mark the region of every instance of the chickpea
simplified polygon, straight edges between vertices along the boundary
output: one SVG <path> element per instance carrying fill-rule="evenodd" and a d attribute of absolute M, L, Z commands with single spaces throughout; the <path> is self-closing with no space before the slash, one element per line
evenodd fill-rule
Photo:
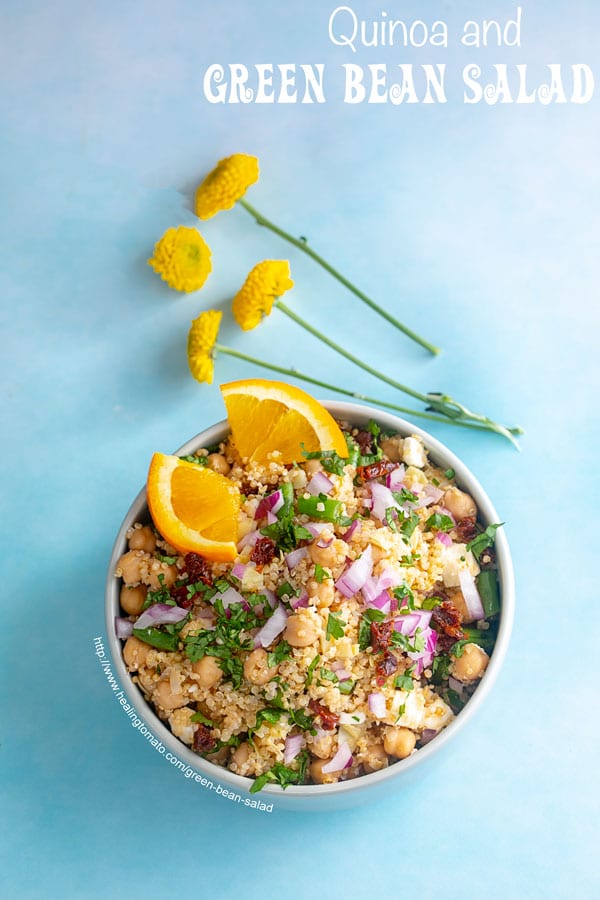
<path fill-rule="evenodd" d="M 168 587 L 172 586 L 180 573 L 175 565 L 168 565 L 155 559 L 149 563 L 147 571 L 143 577 L 144 582 L 153 590 L 158 590 L 161 586 L 161 581 L 163 586 Z M 163 576 L 161 580 L 159 576 Z"/>
<path fill-rule="evenodd" d="M 250 754 L 250 745 L 246 742 L 242 742 L 233 752 L 231 758 L 231 762 L 235 763 L 236 766 L 243 766 L 248 761 Z"/>
<path fill-rule="evenodd" d="M 126 585 L 136 585 L 140 583 L 144 574 L 147 570 L 148 563 L 151 558 L 150 555 L 140 550 L 130 550 L 121 556 L 117 563 L 115 571 L 116 575 L 122 577 Z"/>
<path fill-rule="evenodd" d="M 318 541 L 314 541 L 309 546 L 309 555 L 313 563 L 329 568 L 330 570 L 343 565 L 346 559 L 348 548 L 346 542 L 340 539 L 334 539 L 325 547 L 320 547 L 318 543 L 323 543 L 328 540 L 331 535 L 328 531 L 324 531 Z"/>
<path fill-rule="evenodd" d="M 380 445 L 383 452 L 392 462 L 402 462 L 403 446 L 403 438 L 399 435 L 395 435 L 381 441 Z"/>
<path fill-rule="evenodd" d="M 210 453 L 207 458 L 209 468 L 218 473 L 226 476 L 229 472 L 231 467 L 223 454 L 217 453 Z"/>
<path fill-rule="evenodd" d="M 268 667 L 268 655 L 266 650 L 262 648 L 257 648 L 250 653 L 246 658 L 243 665 L 244 677 L 253 684 L 258 685 L 262 685 L 266 683 L 277 674 L 278 668 L 277 666 Z"/>
<path fill-rule="evenodd" d="M 326 608 L 331 606 L 334 600 L 335 594 L 334 584 L 332 579 L 325 579 L 320 583 L 314 579 L 310 579 L 307 584 L 307 590 L 309 597 L 315 604 L 318 608 Z"/>
<path fill-rule="evenodd" d="M 156 547 L 156 537 L 151 527 L 147 525 L 140 528 L 135 528 L 129 539 L 128 543 L 131 550 L 141 550 L 147 553 L 153 553 Z"/>
<path fill-rule="evenodd" d="M 485 671 L 489 662 L 489 656 L 483 649 L 476 644 L 472 643 L 464 644 L 462 655 L 454 660 L 452 667 L 452 675 L 458 680 L 464 683 L 469 683 L 481 678 Z"/>
<path fill-rule="evenodd" d="M 198 680 L 201 686 L 205 688 L 211 688 L 217 685 L 223 679 L 223 672 L 215 657 L 209 656 L 205 656 L 192 664 L 192 670 L 198 676 Z"/>
<path fill-rule="evenodd" d="M 468 494 L 456 487 L 450 487 L 445 492 L 443 496 L 442 503 L 457 521 L 467 517 L 477 517 L 477 507 L 472 497 Z"/>
<path fill-rule="evenodd" d="M 318 459 L 310 459 L 304 464 L 305 471 L 308 476 L 311 476 L 323 470 L 321 463 Z"/>
<path fill-rule="evenodd" d="M 125 584 L 121 587 L 120 596 L 120 604 L 123 610 L 129 615 L 140 615 L 143 605 L 146 599 L 147 591 L 147 587 L 143 585 L 132 587 Z"/>
<path fill-rule="evenodd" d="M 332 760 L 329 759 L 316 759 L 311 762 L 309 768 L 310 777 L 314 783 L 323 784 L 336 783 L 339 779 L 340 772 L 333 772 L 325 773 L 322 771 L 324 766 Z"/>
<path fill-rule="evenodd" d="M 415 748 L 416 742 L 416 735 L 410 729 L 402 727 L 389 727 L 385 729 L 384 742 L 384 747 L 385 751 L 388 755 L 403 759 L 409 756 Z"/>
<path fill-rule="evenodd" d="M 229 749 L 226 745 L 215 752 L 211 754 L 209 753 L 205 754 L 205 758 L 209 761 L 217 765 L 224 766 L 227 760 L 229 752 Z"/>
<path fill-rule="evenodd" d="M 164 709 L 169 710 L 176 709 L 186 705 L 187 699 L 183 691 L 175 693 L 171 690 L 170 681 L 168 677 L 160 680 L 154 689 L 152 698 L 155 703 Z"/>
<path fill-rule="evenodd" d="M 124 660 L 129 670 L 134 671 L 138 669 L 145 664 L 147 656 L 151 649 L 151 647 L 133 635 L 126 642 L 123 649 L 123 654 Z"/>
<path fill-rule="evenodd" d="M 321 759 L 326 760 L 332 757 L 333 751 L 333 745 L 334 735 L 326 733 L 317 734 L 316 736 L 307 736 L 307 742 L 309 745 L 310 752 L 315 756 Z"/>
<path fill-rule="evenodd" d="M 377 771 L 388 766 L 388 756 L 382 743 L 372 743 L 367 747 L 363 761 L 363 767 L 367 773 Z"/>
<path fill-rule="evenodd" d="M 284 634 L 284 638 L 292 647 L 305 647 L 314 643 L 317 639 L 319 635 L 318 629 L 315 623 L 309 618 L 300 614 L 293 614 L 288 617 Z"/>

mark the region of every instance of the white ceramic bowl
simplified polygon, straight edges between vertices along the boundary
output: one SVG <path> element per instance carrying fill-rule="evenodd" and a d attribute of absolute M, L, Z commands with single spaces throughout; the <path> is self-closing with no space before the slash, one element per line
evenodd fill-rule
<path fill-rule="evenodd" d="M 386 795 L 402 786 L 408 777 L 421 775 L 423 765 L 443 752 L 444 747 L 473 716 L 488 694 L 501 668 L 509 641 L 514 615 L 514 575 L 508 543 L 502 528 L 496 534 L 495 542 L 501 603 L 497 640 L 487 669 L 473 696 L 450 724 L 433 740 L 407 758 L 376 772 L 336 784 L 291 786 L 284 790 L 279 785 L 266 785 L 259 794 L 249 795 L 252 779 L 241 776 L 205 760 L 177 739 L 155 713 L 131 679 L 122 657 L 122 642 L 115 636 L 114 619 L 121 614 L 119 603 L 120 582 L 114 575 L 117 561 L 126 549 L 126 532 L 135 521 L 150 521 L 144 488 L 128 510 L 115 542 L 109 566 L 106 588 L 106 623 L 108 642 L 116 676 L 139 718 L 164 747 L 165 759 L 182 770 L 193 771 L 208 781 L 207 789 L 239 796 L 234 802 L 241 803 L 257 800 L 275 807 L 304 811 L 345 808 Z M 486 525 L 501 521 L 485 491 L 464 463 L 442 444 L 424 431 L 399 417 L 354 403 L 333 401 L 322 403 L 335 417 L 363 427 L 373 418 L 385 429 L 390 429 L 404 435 L 416 434 L 421 436 L 433 462 L 442 468 L 454 468 L 458 485 L 472 495 L 477 504 L 480 520 Z M 229 431 L 226 419 L 205 430 L 175 451 L 177 455 L 187 455 L 199 448 L 213 445 L 224 439 Z"/>

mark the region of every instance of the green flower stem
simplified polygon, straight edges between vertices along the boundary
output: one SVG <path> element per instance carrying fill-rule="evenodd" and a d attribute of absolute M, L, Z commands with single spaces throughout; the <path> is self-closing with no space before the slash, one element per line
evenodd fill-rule
<path fill-rule="evenodd" d="M 377 399 L 333 385 L 300 372 L 293 368 L 286 368 L 256 358 L 237 350 L 216 343 L 215 351 L 255 364 L 272 371 L 301 380 L 306 382 L 343 395 L 378 406 L 382 406 L 408 415 L 445 424 L 451 424 L 480 431 L 490 430 L 485 426 L 458 418 L 453 418 L 443 415 L 436 415 L 397 405 L 383 400 Z"/>
<path fill-rule="evenodd" d="M 448 395 L 431 392 L 426 395 L 418 392 L 380 372 L 367 364 L 309 324 L 294 312 L 280 299 L 276 299 L 273 304 L 281 311 L 311 334 L 354 364 L 398 390 L 426 404 L 427 410 L 439 413 L 453 421 L 469 421 L 477 424 L 488 430 L 493 431 L 506 437 L 517 448 L 519 446 L 512 435 L 524 433 L 519 427 L 509 429 L 485 416 L 473 412 Z"/>
<path fill-rule="evenodd" d="M 391 324 L 411 339 L 435 355 L 439 354 L 440 349 L 415 333 L 367 296 L 311 248 L 305 240 L 296 238 L 267 219 L 243 198 L 238 201 L 255 220 L 257 224 L 267 228 L 302 251 L 310 257 L 360 299 Z"/>

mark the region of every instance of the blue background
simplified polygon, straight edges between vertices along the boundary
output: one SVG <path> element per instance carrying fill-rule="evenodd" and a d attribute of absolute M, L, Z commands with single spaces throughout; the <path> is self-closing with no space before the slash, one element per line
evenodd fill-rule
<path fill-rule="evenodd" d="M 343 48 L 329 42 L 326 22 L 336 4 L 185 0 L 160 3 L 4 0 L 0 8 L 0 116 L 3 487 L 2 497 L 3 563 L 1 807 L 4 896 L 26 898 L 208 896 L 272 897 L 277 887 L 290 898 L 368 896 L 592 897 L 600 889 L 594 868 L 598 841 L 597 728 L 597 548 L 599 131 L 598 92 L 587 106 L 463 105 L 459 74 L 465 63 L 528 62 L 533 83 L 542 82 L 546 63 L 597 62 L 600 10 L 596 2 L 523 2 L 522 48 L 465 49 L 457 39 L 466 18 L 513 16 L 515 4 L 500 1 L 415 3 L 350 3 L 360 17 L 446 19 L 451 30 L 449 49 Z M 478 410 L 526 428 L 521 455 L 496 436 L 432 424 L 430 430 L 460 455 L 481 480 L 507 524 L 517 574 L 517 614 L 512 642 L 502 675 L 484 706 L 435 767 L 376 806 L 320 815 L 247 811 L 186 781 L 133 729 L 112 696 L 93 652 L 93 637 L 103 636 L 103 582 L 114 535 L 155 450 L 169 452 L 224 414 L 217 386 L 198 385 L 186 370 L 185 343 L 190 321 L 202 308 L 225 308 L 253 263 L 268 257 L 289 258 L 297 285 L 287 301 L 353 351 L 422 391 L 442 388 Z M 169 226 L 197 223 L 189 208 L 193 189 L 219 158 L 235 151 L 259 155 L 262 173 L 248 200 L 285 227 L 307 236 L 326 257 L 397 315 L 445 349 L 437 360 L 399 336 L 306 258 L 254 224 L 239 208 L 199 226 L 213 251 L 214 271 L 201 294 L 173 293 L 145 264 L 155 242 Z M 322 105 L 209 105 L 202 97 L 202 76 L 210 62 L 324 62 L 330 99 Z M 257 331 L 243 335 L 226 316 L 221 342 L 392 401 L 394 391 L 363 375 L 275 312 Z M 339 69 L 343 62 L 446 62 L 449 98 L 447 105 L 343 105 Z M 215 383 L 265 372 L 221 355 Z"/>

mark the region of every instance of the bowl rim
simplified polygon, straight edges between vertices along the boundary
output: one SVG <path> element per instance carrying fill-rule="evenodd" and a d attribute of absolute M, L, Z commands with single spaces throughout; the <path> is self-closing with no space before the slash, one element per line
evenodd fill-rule
<path fill-rule="evenodd" d="M 495 540 L 501 606 L 497 639 L 487 669 L 476 690 L 465 706 L 436 738 L 404 760 L 399 760 L 383 769 L 342 782 L 320 785 L 291 785 L 284 790 L 281 786 L 269 783 L 260 791 L 260 797 L 274 800 L 283 796 L 309 800 L 366 791 L 393 780 L 421 765 L 434 756 L 458 733 L 481 706 L 499 675 L 508 647 L 514 619 L 515 597 L 514 571 L 507 537 L 503 528 L 496 531 Z M 126 531 L 138 518 L 149 518 L 145 486 L 137 495 L 127 511 L 114 542 L 107 574 L 105 594 L 105 625 L 110 656 L 127 697 L 141 720 L 175 756 L 206 779 L 223 783 L 247 796 L 254 779 L 234 773 L 199 756 L 175 736 L 150 706 L 139 689 L 133 682 L 123 660 L 121 640 L 116 637 L 113 619 L 120 615 L 119 594 L 120 582 L 114 575 L 116 563 L 126 548 Z M 366 424 L 371 418 L 386 429 L 392 428 L 404 436 L 416 435 L 422 439 L 430 457 L 437 464 L 454 469 L 457 483 L 474 497 L 478 508 L 479 518 L 487 525 L 501 521 L 490 499 L 478 480 L 465 463 L 440 441 L 410 421 L 383 410 L 352 402 L 333 400 L 319 400 L 334 417 L 357 425 Z M 174 451 L 174 455 L 186 455 L 201 447 L 217 443 L 225 437 L 230 428 L 225 418 L 200 432 Z"/>

